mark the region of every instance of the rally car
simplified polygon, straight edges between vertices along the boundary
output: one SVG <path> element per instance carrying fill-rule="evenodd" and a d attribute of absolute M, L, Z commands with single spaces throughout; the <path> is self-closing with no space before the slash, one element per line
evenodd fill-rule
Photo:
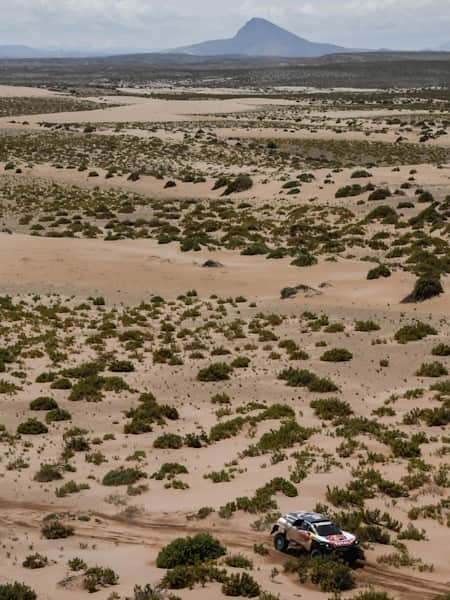
<path fill-rule="evenodd" d="M 347 554 L 354 552 L 359 546 L 359 540 L 352 534 L 342 530 L 328 518 L 324 515 L 313 512 L 292 512 L 279 519 L 274 525 L 271 532 L 273 539 L 274 547 L 281 552 L 285 552 L 290 548 L 305 551 L 314 557 L 321 556 L 328 553 Z"/>

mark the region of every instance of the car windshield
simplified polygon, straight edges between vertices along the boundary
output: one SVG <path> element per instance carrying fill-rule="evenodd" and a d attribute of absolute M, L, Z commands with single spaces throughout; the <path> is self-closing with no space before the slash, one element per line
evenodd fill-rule
<path fill-rule="evenodd" d="M 342 533 L 338 526 L 332 523 L 325 523 L 323 524 L 317 524 L 316 527 L 317 531 L 319 535 L 325 537 L 333 535 L 338 535 Z"/>

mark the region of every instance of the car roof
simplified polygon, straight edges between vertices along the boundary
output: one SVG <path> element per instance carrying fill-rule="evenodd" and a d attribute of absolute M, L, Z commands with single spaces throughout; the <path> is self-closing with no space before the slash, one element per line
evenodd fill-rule
<path fill-rule="evenodd" d="M 301 519 L 305 521 L 311 523 L 328 522 L 331 520 L 324 515 L 319 513 L 308 511 L 299 511 L 297 512 L 290 512 L 286 517 L 290 520 L 297 520 Z"/>

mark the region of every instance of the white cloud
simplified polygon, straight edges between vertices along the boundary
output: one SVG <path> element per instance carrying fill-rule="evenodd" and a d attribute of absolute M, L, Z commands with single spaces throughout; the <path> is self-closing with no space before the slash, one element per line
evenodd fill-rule
<path fill-rule="evenodd" d="M 40 46 L 94 43 L 108 45 L 133 44 L 147 49 L 171 47 L 179 44 L 232 35 L 245 20 L 254 16 L 265 17 L 306 37 L 348 45 L 376 47 L 424 47 L 450 41 L 450 13 L 447 0 L 228 0 L 227 4 L 206 0 L 0 0 L 2 18 L 0 24 L 1 43 L 33 43 Z"/>

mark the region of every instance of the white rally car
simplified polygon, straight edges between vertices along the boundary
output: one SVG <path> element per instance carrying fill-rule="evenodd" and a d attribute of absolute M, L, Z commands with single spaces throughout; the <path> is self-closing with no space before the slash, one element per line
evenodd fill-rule
<path fill-rule="evenodd" d="M 289 513 L 279 519 L 274 525 L 271 532 L 273 539 L 274 547 L 281 552 L 286 552 L 288 548 L 301 549 L 316 557 L 333 552 L 340 554 L 346 554 L 357 549 L 360 541 L 352 534 L 342 530 L 325 516 L 317 513 L 301 511 Z"/>

